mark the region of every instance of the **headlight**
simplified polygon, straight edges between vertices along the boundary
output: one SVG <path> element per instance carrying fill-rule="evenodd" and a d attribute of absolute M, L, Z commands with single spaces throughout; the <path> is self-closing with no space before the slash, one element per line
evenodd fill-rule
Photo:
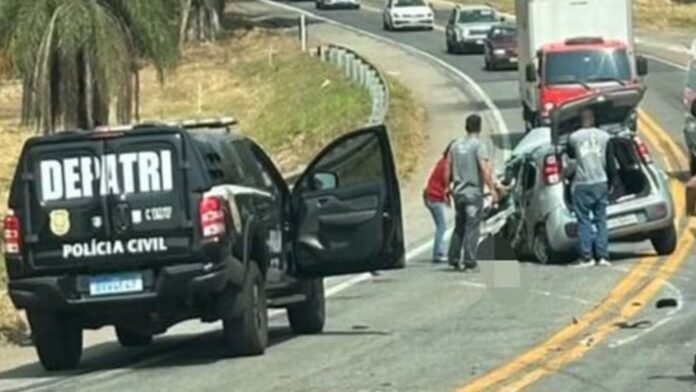
<path fill-rule="evenodd" d="M 433 14 L 432 13 L 428 13 L 427 16 L 427 18 L 433 18 Z"/>
<path fill-rule="evenodd" d="M 393 13 L 392 16 L 392 17 L 396 19 L 400 19 L 401 17 L 401 15 L 397 13 Z"/>
<path fill-rule="evenodd" d="M 496 55 L 503 55 L 507 52 L 503 49 L 496 49 L 492 52 Z"/>

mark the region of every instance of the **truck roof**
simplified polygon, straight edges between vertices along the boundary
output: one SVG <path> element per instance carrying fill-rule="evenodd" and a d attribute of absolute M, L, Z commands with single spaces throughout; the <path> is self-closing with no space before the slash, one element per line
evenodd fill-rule
<path fill-rule="evenodd" d="M 542 50 L 545 52 L 563 52 L 583 50 L 610 49 L 622 49 L 626 48 L 626 44 L 619 40 L 603 40 L 600 42 L 592 42 L 588 41 L 585 43 L 578 43 L 558 42 L 542 45 Z"/>
<path fill-rule="evenodd" d="M 145 134 L 189 131 L 193 134 L 201 133 L 206 134 L 224 134 L 230 137 L 242 139 L 246 137 L 235 128 L 237 121 L 233 118 L 217 118 L 215 119 L 187 120 L 177 121 L 144 123 L 97 127 L 94 131 L 90 131 L 79 129 L 61 131 L 51 135 L 44 135 L 32 137 L 27 144 L 44 143 L 71 141 L 99 138 L 99 137 L 108 138 L 111 133 L 114 137 L 130 133 Z"/>

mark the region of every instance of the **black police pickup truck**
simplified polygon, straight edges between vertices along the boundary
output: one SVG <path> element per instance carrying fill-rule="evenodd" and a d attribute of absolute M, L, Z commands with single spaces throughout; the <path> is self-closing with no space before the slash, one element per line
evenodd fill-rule
<path fill-rule="evenodd" d="M 4 247 L 10 295 L 17 308 L 26 309 L 41 364 L 48 370 L 71 369 L 79 365 L 82 348 L 82 331 L 112 324 L 122 346 L 144 345 L 176 323 L 190 318 L 207 322 L 222 320 L 224 341 L 231 355 L 254 355 L 263 353 L 267 343 L 268 307 L 286 307 L 291 328 L 297 333 L 319 333 L 323 329 L 325 313 L 323 277 L 403 267 L 405 255 L 399 189 L 387 131 L 381 126 L 360 130 L 340 137 L 323 150 L 291 188 L 262 149 L 251 140 L 233 131 L 233 119 L 167 124 L 146 124 L 88 132 L 78 131 L 30 139 L 24 146 L 11 189 L 8 214 L 4 220 Z"/>

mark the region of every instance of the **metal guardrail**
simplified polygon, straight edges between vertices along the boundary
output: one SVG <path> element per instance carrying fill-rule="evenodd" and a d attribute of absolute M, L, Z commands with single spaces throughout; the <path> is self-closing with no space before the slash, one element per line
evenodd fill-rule
<path fill-rule="evenodd" d="M 335 45 L 320 46 L 316 50 L 316 54 L 321 61 L 335 66 L 344 71 L 346 77 L 352 81 L 367 89 L 370 94 L 372 102 L 372 107 L 370 116 L 367 122 L 368 126 L 380 124 L 385 122 L 389 106 L 389 89 L 386 79 L 379 69 L 351 49 Z M 288 182 L 294 183 L 305 169 L 302 167 L 283 176 Z"/>
<path fill-rule="evenodd" d="M 372 99 L 372 111 L 368 121 L 368 125 L 384 124 L 387 115 L 389 104 L 389 90 L 387 82 L 381 71 L 354 51 L 348 48 L 335 45 L 319 46 L 315 54 L 324 62 L 334 65 L 340 69 L 344 70 L 346 77 L 369 91 Z"/>

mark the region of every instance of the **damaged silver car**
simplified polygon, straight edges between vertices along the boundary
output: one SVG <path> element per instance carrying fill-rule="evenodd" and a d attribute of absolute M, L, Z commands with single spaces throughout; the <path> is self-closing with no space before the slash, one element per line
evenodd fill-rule
<path fill-rule="evenodd" d="M 551 127 L 536 128 L 527 134 L 514 150 L 504 169 L 503 182 L 510 186 L 509 202 L 512 211 L 502 234 L 511 241 L 514 252 L 520 260 L 531 259 L 543 264 L 567 261 L 577 254 L 579 241 L 577 220 L 573 211 L 569 171 L 570 161 L 565 153 L 569 135 L 580 126 L 579 112 L 589 107 L 595 111 L 597 126 L 612 134 L 615 175 L 610 192 L 610 204 L 607 211 L 609 233 L 612 241 L 641 241 L 649 239 L 658 255 L 672 254 L 676 247 L 675 210 L 668 186 L 667 176 L 652 160 L 647 148 L 634 131 L 635 110 L 643 96 L 643 90 L 635 88 L 622 88 L 570 101 L 553 112 Z"/>

